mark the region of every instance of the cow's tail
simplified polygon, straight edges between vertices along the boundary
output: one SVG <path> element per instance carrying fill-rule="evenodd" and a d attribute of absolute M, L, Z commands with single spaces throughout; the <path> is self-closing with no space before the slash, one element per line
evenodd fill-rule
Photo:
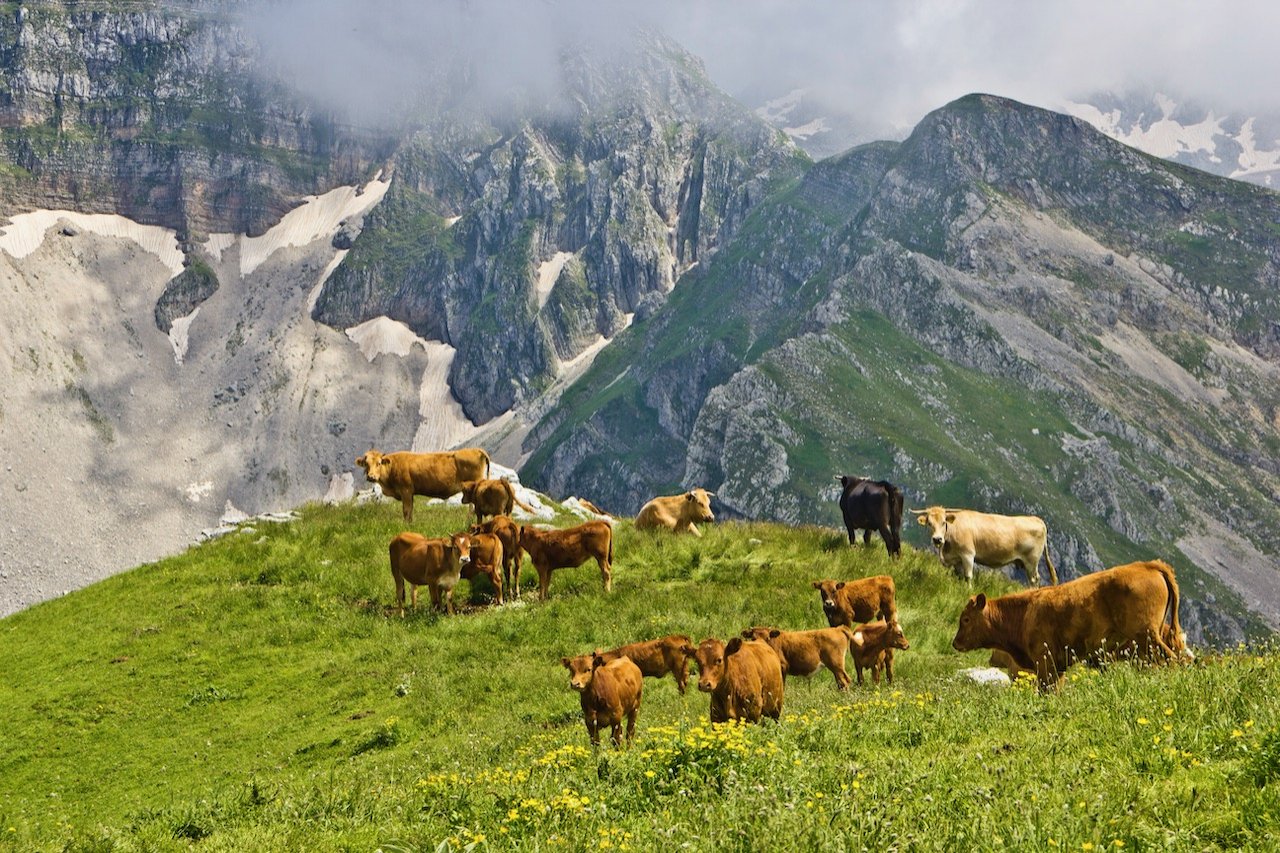
<path fill-rule="evenodd" d="M 1171 636 L 1167 644 L 1175 662 L 1181 659 L 1185 648 L 1178 614 L 1180 602 L 1180 592 L 1172 567 L 1159 559 L 1152 563 L 1162 575 L 1165 581 L 1168 592 L 1168 601 L 1166 609 L 1167 621 L 1171 629 Z"/>
<path fill-rule="evenodd" d="M 505 476 L 502 480 L 511 502 L 528 513 L 536 515 L 535 508 L 520 500 L 516 494 L 513 486 Z"/>
<path fill-rule="evenodd" d="M 484 461 L 485 469 L 484 479 L 490 479 L 491 467 L 491 460 L 489 454 L 483 448 L 479 448 L 480 454 Z"/>
<path fill-rule="evenodd" d="M 609 536 L 609 548 L 608 557 L 610 565 L 612 565 L 614 561 L 613 539 L 614 539 L 612 526 L 608 526 Z"/>
<path fill-rule="evenodd" d="M 840 628 L 846 636 L 852 647 L 857 645 L 853 629 L 848 625 L 841 625 Z"/>
<path fill-rule="evenodd" d="M 1059 583 L 1056 569 L 1051 559 L 1050 554 L 1048 537 L 1046 536 L 1043 554 L 1049 573 L 1051 584 L 1056 586 Z"/>

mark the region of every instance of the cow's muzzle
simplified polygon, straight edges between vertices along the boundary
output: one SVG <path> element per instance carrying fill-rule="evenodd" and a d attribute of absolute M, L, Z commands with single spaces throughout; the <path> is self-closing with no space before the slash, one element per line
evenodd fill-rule
<path fill-rule="evenodd" d="M 941 548 L 944 544 L 945 540 L 941 537 L 932 537 L 932 543 L 935 548 Z"/>

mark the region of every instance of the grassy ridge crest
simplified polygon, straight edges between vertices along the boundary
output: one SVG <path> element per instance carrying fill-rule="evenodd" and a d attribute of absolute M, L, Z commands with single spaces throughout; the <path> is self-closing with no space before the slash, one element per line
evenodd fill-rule
<path fill-rule="evenodd" d="M 1027 687 L 988 689 L 957 678 L 958 669 L 986 662 L 984 654 L 951 651 L 956 616 L 969 593 L 927 553 L 911 550 L 892 563 L 879 543 L 851 548 L 832 529 L 717 523 L 701 539 L 655 536 L 618 524 L 613 594 L 604 595 L 594 564 L 554 574 L 549 602 L 537 603 L 531 569 L 524 572 L 524 598 L 514 606 L 488 607 L 486 587 L 458 591 L 474 605 L 458 617 L 394 616 L 385 544 L 402 528 L 395 506 L 304 507 L 300 521 L 237 533 L 0 620 L 0 849 L 35 850 L 299 849 L 653 849 L 687 842 L 695 849 L 1000 848 L 1238 848 L 1267 849 L 1280 821 L 1280 658 L 1270 649 L 1239 650 L 1182 668 L 1075 670 L 1059 695 L 1041 696 Z M 627 752 L 591 751 L 559 656 L 671 632 L 727 637 L 751 623 L 798 629 L 825 625 L 811 579 L 887 573 L 897 578 L 900 612 L 912 649 L 898 656 L 896 685 L 837 692 L 828 673 L 789 682 L 781 725 L 711 728 L 703 694 L 678 695 L 672 679 L 646 680 L 636 744 Z M 420 508 L 415 528 L 430 535 L 460 528 L 469 520 L 463 510 Z M 1015 587 L 996 573 L 981 573 L 974 590 L 998 595 Z"/>

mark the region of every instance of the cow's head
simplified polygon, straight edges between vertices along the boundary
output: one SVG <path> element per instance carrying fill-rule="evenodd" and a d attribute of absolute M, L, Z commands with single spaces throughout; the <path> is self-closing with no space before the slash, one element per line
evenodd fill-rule
<path fill-rule="evenodd" d="M 465 561 L 469 561 L 470 557 L 471 543 L 469 536 L 465 533 L 456 533 L 450 536 L 450 547 L 458 552 L 460 560 Z"/>
<path fill-rule="evenodd" d="M 696 488 L 685 493 L 682 516 L 690 521 L 699 522 L 713 522 L 715 518 L 710 507 L 710 499 L 714 497 L 714 493 L 701 488 Z"/>
<path fill-rule="evenodd" d="M 867 481 L 868 478 L 859 476 L 841 475 L 836 478 L 841 484 L 842 492 L 846 492 L 860 483 Z"/>
<path fill-rule="evenodd" d="M 967 651 L 983 647 L 987 639 L 990 622 L 986 611 L 987 599 L 985 594 L 980 593 L 969 599 L 960 617 L 958 630 L 952 644 L 957 651 Z"/>
<path fill-rule="evenodd" d="M 465 504 L 473 504 L 475 500 L 475 493 L 480 481 L 472 480 L 462 481 L 459 485 L 462 497 L 461 502 Z"/>
<path fill-rule="evenodd" d="M 741 638 L 733 638 L 727 646 L 717 638 L 707 638 L 702 641 L 692 655 L 699 669 L 698 689 L 702 692 L 712 693 L 719 687 L 724 677 L 725 659 L 740 647 L 742 642 Z"/>
<path fill-rule="evenodd" d="M 903 650 L 908 650 L 910 646 L 900 623 L 896 619 L 888 622 L 885 637 L 885 642 L 887 647 Z"/>
<path fill-rule="evenodd" d="M 777 629 L 763 626 L 754 626 L 741 631 L 741 637 L 748 640 L 753 640 L 768 643 L 771 639 L 775 639 L 780 636 L 781 632 Z"/>
<path fill-rule="evenodd" d="M 955 513 L 940 506 L 936 506 L 921 510 L 911 510 L 917 517 L 918 524 L 929 529 L 931 542 L 935 548 L 942 548 L 947 538 L 948 526 L 954 522 L 956 517 Z"/>
<path fill-rule="evenodd" d="M 584 690 L 590 685 L 595 667 L 595 655 L 579 655 L 572 657 L 562 657 L 561 662 L 564 667 L 569 670 L 571 688 L 580 692 Z"/>
<path fill-rule="evenodd" d="M 828 615 L 838 610 L 837 592 L 845 586 L 845 582 L 831 579 L 812 581 L 812 587 L 819 590 L 823 611 Z"/>
<path fill-rule="evenodd" d="M 375 449 L 371 449 L 355 460 L 356 464 L 365 470 L 368 482 L 384 483 L 390 473 L 390 458 Z"/>

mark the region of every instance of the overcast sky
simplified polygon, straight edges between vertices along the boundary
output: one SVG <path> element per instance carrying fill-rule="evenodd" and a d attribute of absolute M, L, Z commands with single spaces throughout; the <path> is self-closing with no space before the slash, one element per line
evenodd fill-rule
<path fill-rule="evenodd" d="M 1093 91 L 1158 88 L 1217 108 L 1280 112 L 1280 2 L 1190 2 L 1186 0 L 1089 0 L 1083 3 L 1034 0 L 881 0 L 870 2 L 775 0 L 360 0 L 276 0 L 252 8 L 251 25 L 269 41 L 273 55 L 302 79 L 303 86 L 358 109 L 378 103 L 376 92 L 394 92 L 450 49 L 461 49 L 474 59 L 484 86 L 498 92 L 512 84 L 549 85 L 562 43 L 611 43 L 638 23 L 661 28 L 704 59 L 713 81 L 738 96 L 780 95 L 794 87 L 806 87 L 841 110 L 865 116 L 868 124 L 908 127 L 928 111 L 971 91 L 987 91 L 1046 106 Z"/>

